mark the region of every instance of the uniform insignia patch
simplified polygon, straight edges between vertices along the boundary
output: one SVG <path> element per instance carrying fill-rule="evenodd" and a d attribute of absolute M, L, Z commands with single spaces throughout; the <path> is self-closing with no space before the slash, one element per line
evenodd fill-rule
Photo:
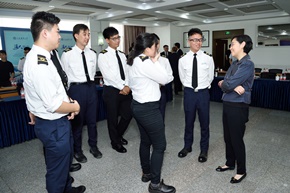
<path fill-rule="evenodd" d="M 90 48 L 90 50 L 91 50 L 96 53 L 97 53 L 94 49 Z"/>
<path fill-rule="evenodd" d="M 37 55 L 38 59 L 38 64 L 43 64 L 48 65 L 48 62 L 45 56 L 41 55 Z"/>
<path fill-rule="evenodd" d="M 67 52 L 73 49 L 71 48 L 67 48 L 63 50 L 65 51 L 63 52 Z"/>
<path fill-rule="evenodd" d="M 104 54 L 108 52 L 107 50 L 102 50 L 100 53 Z"/>
<path fill-rule="evenodd" d="M 23 57 L 21 58 L 19 59 L 22 60 L 25 58 Z"/>
<path fill-rule="evenodd" d="M 147 56 L 139 56 L 143 63 L 146 59 L 149 59 L 149 57 Z"/>
<path fill-rule="evenodd" d="M 124 54 L 125 54 L 125 53 L 119 50 L 117 51 Z"/>
<path fill-rule="evenodd" d="M 204 52 L 205 54 L 212 57 L 213 56 L 205 51 Z"/>

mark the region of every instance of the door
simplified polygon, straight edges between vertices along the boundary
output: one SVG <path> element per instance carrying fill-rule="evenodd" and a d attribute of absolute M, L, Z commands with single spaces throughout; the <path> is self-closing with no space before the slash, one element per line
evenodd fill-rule
<path fill-rule="evenodd" d="M 225 69 L 226 71 L 225 64 L 225 59 L 226 51 L 228 47 L 228 41 L 226 40 L 219 39 L 215 39 L 213 48 L 215 49 L 213 53 L 214 63 L 215 61 L 215 66 L 216 68 Z"/>

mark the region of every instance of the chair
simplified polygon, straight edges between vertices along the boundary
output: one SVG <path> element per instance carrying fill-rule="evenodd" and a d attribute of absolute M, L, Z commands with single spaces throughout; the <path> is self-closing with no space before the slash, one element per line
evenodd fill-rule
<path fill-rule="evenodd" d="M 281 69 L 269 69 L 270 74 L 271 73 L 280 74 L 284 71 Z"/>
<path fill-rule="evenodd" d="M 262 69 L 263 68 L 255 68 L 255 73 L 261 73 Z"/>
<path fill-rule="evenodd" d="M 286 80 L 290 80 L 290 73 L 286 73 Z"/>
<path fill-rule="evenodd" d="M 260 78 L 271 79 L 275 79 L 276 75 L 276 73 L 268 72 L 262 72 L 261 71 Z"/>

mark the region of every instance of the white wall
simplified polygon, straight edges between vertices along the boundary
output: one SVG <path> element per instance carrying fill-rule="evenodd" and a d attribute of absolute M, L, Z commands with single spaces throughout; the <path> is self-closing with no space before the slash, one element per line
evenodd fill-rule
<path fill-rule="evenodd" d="M 187 32 L 191 28 L 196 27 L 202 30 L 210 30 L 210 43 L 209 47 L 201 48 L 205 51 L 212 54 L 212 32 L 215 31 L 227 30 L 236 29 L 244 29 L 245 33 L 251 37 L 255 46 L 254 46 L 252 51 L 249 54 L 254 62 L 256 67 L 267 68 L 281 68 L 283 69 L 290 68 L 290 63 L 289 59 L 290 51 L 290 46 L 278 47 L 256 47 L 257 41 L 256 39 L 257 35 L 257 25 L 277 24 L 290 23 L 290 17 L 284 17 L 282 18 L 244 21 L 223 23 L 198 25 L 193 26 L 179 27 L 172 25 L 164 27 L 147 28 L 147 32 L 153 32 L 157 34 L 163 39 L 169 42 L 168 45 L 172 45 L 176 42 L 180 42 L 182 50 L 187 52 L 188 48 L 183 48 L 183 32 Z M 165 36 L 169 36 L 169 39 Z"/>

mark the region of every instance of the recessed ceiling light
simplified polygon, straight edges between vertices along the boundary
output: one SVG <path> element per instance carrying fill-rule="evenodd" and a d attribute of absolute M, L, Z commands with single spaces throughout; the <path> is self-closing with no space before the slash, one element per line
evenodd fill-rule
<path fill-rule="evenodd" d="M 49 6 L 50 8 L 54 8 L 56 6 L 50 5 Z"/>

